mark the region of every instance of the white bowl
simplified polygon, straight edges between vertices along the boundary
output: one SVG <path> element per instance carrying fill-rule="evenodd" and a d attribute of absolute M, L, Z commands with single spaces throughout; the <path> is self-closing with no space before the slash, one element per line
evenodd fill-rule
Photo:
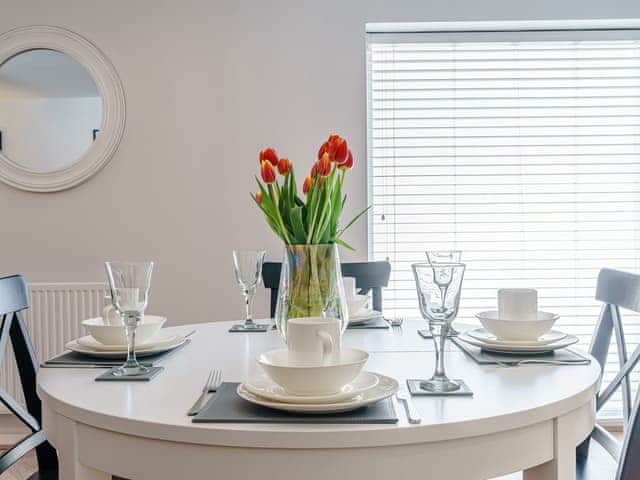
<path fill-rule="evenodd" d="M 350 298 L 346 298 L 347 306 L 348 311 L 349 315 L 355 315 L 364 308 L 369 298 L 368 295 L 362 295 L 358 294 Z"/>
<path fill-rule="evenodd" d="M 270 378 L 285 389 L 289 393 L 300 395 L 329 395 L 340 391 L 340 389 L 352 381 L 358 376 L 369 356 L 367 352 L 351 348 L 344 348 L 340 350 L 339 358 L 330 364 L 316 365 L 294 365 L 289 361 L 287 348 L 268 351 L 260 355 L 258 361 Z"/>
<path fill-rule="evenodd" d="M 482 325 L 486 330 L 495 335 L 498 339 L 514 341 L 533 341 L 550 331 L 553 326 L 559 317 L 559 315 L 547 312 L 537 312 L 537 319 L 533 320 L 512 320 L 500 319 L 497 311 L 487 311 L 476 314 Z"/>
<path fill-rule="evenodd" d="M 104 345 L 126 345 L 127 341 L 126 337 L 126 333 L 124 325 L 105 325 L 102 318 L 94 318 L 82 321 L 82 323 L 88 330 L 91 336 Z M 141 344 L 145 343 L 154 337 L 159 331 L 166 321 L 166 318 L 152 315 L 145 315 L 136 328 L 136 343 Z"/>

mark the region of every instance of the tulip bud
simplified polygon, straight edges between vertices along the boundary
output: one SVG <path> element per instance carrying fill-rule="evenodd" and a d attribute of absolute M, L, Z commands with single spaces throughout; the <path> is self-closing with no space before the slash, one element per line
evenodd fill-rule
<path fill-rule="evenodd" d="M 340 165 L 346 162 L 347 160 L 349 149 L 346 140 L 338 136 L 335 141 L 335 145 L 334 156 L 333 160 Z"/>
<path fill-rule="evenodd" d="M 313 164 L 310 174 L 310 177 L 314 178 L 316 177 L 318 173 L 318 169 L 317 162 Z"/>
<path fill-rule="evenodd" d="M 320 176 L 328 176 L 331 170 L 331 162 L 330 157 L 328 153 L 324 153 L 322 157 L 318 160 L 317 165 L 317 171 Z"/>
<path fill-rule="evenodd" d="M 255 201 L 259 204 L 263 203 L 262 202 L 262 196 L 261 192 L 257 192 L 255 195 Z"/>
<path fill-rule="evenodd" d="M 339 169 L 340 168 L 344 170 L 351 169 L 353 166 L 353 161 L 354 163 L 353 156 L 351 150 L 349 150 L 348 153 L 346 160 L 343 164 L 339 165 Z"/>
<path fill-rule="evenodd" d="M 277 166 L 278 170 L 279 173 L 284 176 L 285 175 L 289 172 L 292 168 L 291 162 L 286 158 L 281 158 L 278 162 Z"/>
<path fill-rule="evenodd" d="M 261 163 L 261 175 L 264 182 L 268 184 L 275 182 L 276 178 L 276 174 L 272 164 L 267 160 L 263 160 Z"/>
<path fill-rule="evenodd" d="M 267 161 L 274 167 L 278 165 L 278 157 L 276 151 L 271 147 L 263 149 L 265 150 L 260 151 L 259 158 L 260 164 L 265 161 Z"/>
<path fill-rule="evenodd" d="M 304 194 L 308 194 L 308 192 L 313 182 L 313 180 L 311 176 L 307 176 L 304 181 L 302 189 Z"/>
<path fill-rule="evenodd" d="M 329 151 L 329 146 L 328 142 L 324 142 L 320 147 L 319 151 L 318 152 L 318 159 L 320 159 L 323 155 L 324 153 L 328 153 Z"/>

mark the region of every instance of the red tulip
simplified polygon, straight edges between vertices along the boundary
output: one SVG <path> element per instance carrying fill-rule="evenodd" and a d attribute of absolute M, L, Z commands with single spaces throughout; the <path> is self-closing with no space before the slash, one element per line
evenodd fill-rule
<path fill-rule="evenodd" d="M 262 200 L 262 196 L 261 192 L 257 192 L 255 195 L 255 201 L 259 204 L 261 204 Z"/>
<path fill-rule="evenodd" d="M 267 160 L 263 160 L 261 163 L 261 175 L 264 182 L 268 184 L 275 182 L 276 178 L 276 174 L 272 164 Z"/>
<path fill-rule="evenodd" d="M 353 156 L 351 150 L 349 150 L 348 153 L 346 161 L 342 164 L 339 165 L 339 169 L 340 168 L 344 170 L 351 169 L 353 166 L 353 161 L 354 163 Z"/>
<path fill-rule="evenodd" d="M 263 161 L 268 161 L 272 166 L 276 167 L 278 164 L 278 157 L 276 151 L 270 147 L 265 149 L 261 151 L 260 150 L 259 159 L 261 165 Z"/>
<path fill-rule="evenodd" d="M 341 137 L 337 135 L 331 135 L 328 140 L 330 152 L 333 161 L 339 164 L 343 164 L 347 160 L 348 152 L 348 146 L 346 140 Z"/>
<path fill-rule="evenodd" d="M 311 169 L 310 176 L 310 177 L 314 178 L 316 177 L 318 173 L 318 168 L 317 163 L 318 162 L 314 163 Z"/>
<path fill-rule="evenodd" d="M 308 192 L 313 182 L 313 180 L 311 176 L 307 176 L 304 181 L 302 189 L 304 194 L 308 194 Z"/>
<path fill-rule="evenodd" d="M 329 136 L 327 141 L 322 144 L 318 152 L 318 158 L 320 159 L 327 152 L 331 161 L 342 165 L 347 160 L 348 152 L 348 145 L 345 139 L 335 134 Z"/>
<path fill-rule="evenodd" d="M 328 176 L 331 171 L 331 162 L 329 154 L 325 152 L 322 157 L 318 160 L 317 165 L 317 171 L 320 176 Z"/>
<path fill-rule="evenodd" d="M 323 154 L 329 152 L 329 146 L 328 142 L 324 142 L 320 147 L 318 153 L 318 159 L 322 158 Z"/>
<path fill-rule="evenodd" d="M 279 173 L 284 176 L 285 175 L 292 169 L 292 165 L 290 161 L 286 158 L 281 158 L 278 162 L 277 166 L 278 170 Z"/>

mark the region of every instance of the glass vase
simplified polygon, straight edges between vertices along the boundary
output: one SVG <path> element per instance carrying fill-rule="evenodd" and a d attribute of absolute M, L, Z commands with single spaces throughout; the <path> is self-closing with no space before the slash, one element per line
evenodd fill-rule
<path fill-rule="evenodd" d="M 282 265 L 275 316 L 275 321 L 278 329 L 286 343 L 287 339 L 287 327 L 289 320 L 296 318 L 318 318 L 333 319 L 339 322 L 341 336 L 348 324 L 348 314 L 343 285 L 341 267 L 337 244 L 319 244 L 317 245 L 286 245 Z"/>

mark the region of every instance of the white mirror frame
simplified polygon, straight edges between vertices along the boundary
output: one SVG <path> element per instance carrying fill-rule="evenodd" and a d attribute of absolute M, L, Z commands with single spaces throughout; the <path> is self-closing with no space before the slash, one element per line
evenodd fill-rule
<path fill-rule="evenodd" d="M 62 28 L 50 26 L 29 26 L 15 29 L 0 35 L 0 65 L 14 56 L 27 51 L 38 49 L 47 49 L 64 53 L 78 62 L 90 73 L 102 97 L 102 121 L 99 134 L 92 145 L 83 156 L 70 166 L 53 172 L 37 172 L 23 167 L 0 153 L 0 181 L 19 189 L 36 192 L 50 192 L 68 189 L 82 183 L 98 172 L 111 159 L 119 145 L 125 128 L 125 100 L 123 87 L 115 68 L 100 50 L 86 39 L 75 33 Z"/>

